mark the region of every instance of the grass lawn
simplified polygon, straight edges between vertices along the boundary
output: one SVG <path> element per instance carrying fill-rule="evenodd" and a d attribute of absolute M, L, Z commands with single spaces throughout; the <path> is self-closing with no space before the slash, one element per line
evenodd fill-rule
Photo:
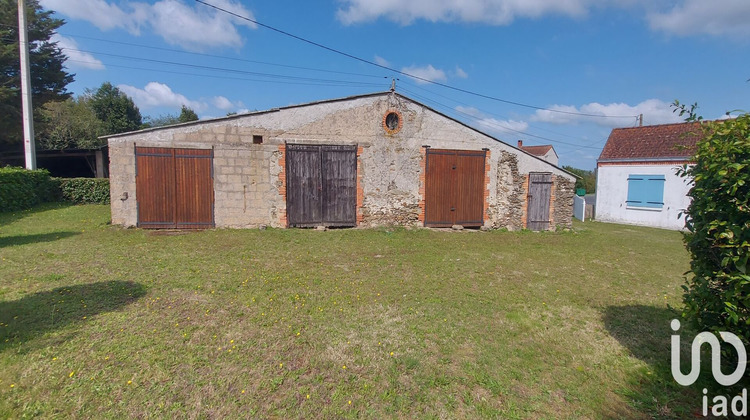
<path fill-rule="evenodd" d="M 171 417 L 208 418 L 278 417 L 331 418 L 455 418 L 478 417 L 523 418 L 685 418 L 700 409 L 702 387 L 683 388 L 674 382 L 669 371 L 670 311 L 666 305 L 680 306 L 682 277 L 689 265 L 679 232 L 599 223 L 576 224 L 574 232 L 448 232 L 419 229 L 335 230 L 214 230 L 176 235 L 111 227 L 108 206 L 47 205 L 30 211 L 0 214 L 0 417 Z"/>

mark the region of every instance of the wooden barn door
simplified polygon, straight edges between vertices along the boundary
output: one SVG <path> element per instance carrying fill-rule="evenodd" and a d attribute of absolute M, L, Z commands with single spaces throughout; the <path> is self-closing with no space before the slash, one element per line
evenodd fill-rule
<path fill-rule="evenodd" d="M 310 145 L 288 144 L 286 148 L 287 192 L 287 218 L 290 226 L 309 227 L 321 225 L 330 226 L 356 226 L 356 146 L 320 145 Z"/>
<path fill-rule="evenodd" d="M 527 228 L 531 230 L 547 230 L 550 225 L 550 204 L 552 180 L 551 179 L 552 174 L 546 173 L 529 173 L 529 191 L 527 199 L 528 203 L 527 222 Z"/>
<path fill-rule="evenodd" d="M 214 227 L 213 207 L 214 199 L 212 166 L 213 162 L 213 150 L 136 147 L 136 191 L 138 214 L 138 226 L 145 228 L 163 228 L 198 229 Z"/>
<path fill-rule="evenodd" d="M 468 151 L 460 150 L 428 149 L 426 153 L 425 204 L 425 226 L 432 227 L 449 227 L 456 224 L 468 227 L 478 227 L 483 225 L 484 221 L 485 160 L 486 153 L 482 151 Z"/>

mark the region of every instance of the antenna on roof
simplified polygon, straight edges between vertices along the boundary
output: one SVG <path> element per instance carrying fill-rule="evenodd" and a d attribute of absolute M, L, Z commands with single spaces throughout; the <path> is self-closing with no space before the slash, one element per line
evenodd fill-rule
<path fill-rule="evenodd" d="M 393 77 L 392 82 L 390 89 L 391 92 L 395 92 L 396 86 L 396 79 L 394 78 Z"/>

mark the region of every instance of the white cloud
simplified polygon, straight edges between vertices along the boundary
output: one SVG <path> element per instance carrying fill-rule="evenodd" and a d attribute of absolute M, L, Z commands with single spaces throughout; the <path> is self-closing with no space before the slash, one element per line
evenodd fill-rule
<path fill-rule="evenodd" d="M 574 124 L 582 121 L 593 122 L 603 126 L 612 127 L 620 127 L 634 124 L 636 115 L 643 114 L 644 125 L 648 125 L 680 122 L 682 121 L 678 114 L 672 112 L 670 104 L 657 99 L 649 99 L 633 106 L 623 103 L 602 104 L 594 102 L 577 107 L 568 105 L 553 105 L 547 110 L 538 110 L 531 116 L 531 121 L 555 124 Z M 579 113 L 597 115 L 603 117 L 592 117 L 570 114 L 568 113 Z M 563 112 L 554 112 L 549 110 L 561 111 Z"/>
<path fill-rule="evenodd" d="M 57 43 L 58 47 L 62 49 L 64 54 L 67 58 L 66 63 L 66 67 L 73 69 L 80 69 L 103 70 L 105 67 L 102 62 L 89 53 L 78 51 L 78 45 L 74 39 L 56 34 L 52 34 L 51 41 Z"/>
<path fill-rule="evenodd" d="M 518 131 L 523 132 L 529 128 L 529 124 L 527 122 L 510 119 L 506 120 L 502 120 L 488 116 L 477 109 L 472 107 L 457 106 L 455 111 L 470 117 L 475 121 L 475 125 L 481 130 L 489 133 L 508 134 L 519 135 Z"/>
<path fill-rule="evenodd" d="M 383 17 L 405 25 L 419 19 L 435 22 L 479 22 L 497 25 L 505 25 L 510 23 L 518 17 L 527 18 L 536 18 L 549 14 L 577 17 L 586 15 L 590 5 L 597 2 L 593 0 L 464 0 L 460 1 L 450 0 L 342 0 L 343 6 L 337 12 L 338 19 L 346 25 L 373 20 Z"/>
<path fill-rule="evenodd" d="M 457 78 L 466 79 L 469 77 L 467 73 L 461 68 L 457 66 L 454 73 Z"/>
<path fill-rule="evenodd" d="M 659 30 L 678 35 L 690 35 L 697 34 L 750 36 L 750 0 L 684 0 L 667 12 L 661 12 L 649 13 L 647 17 L 652 29 Z"/>
<path fill-rule="evenodd" d="M 377 55 L 375 55 L 374 60 L 375 63 L 381 66 L 388 67 L 392 66 L 391 65 L 389 61 L 384 58 Z"/>
<path fill-rule="evenodd" d="M 239 108 L 241 109 L 245 106 L 241 101 L 233 102 L 223 96 L 215 96 L 211 102 L 213 106 L 219 109 L 226 111 Z"/>
<path fill-rule="evenodd" d="M 404 73 L 421 79 L 414 78 L 415 82 L 419 84 L 424 84 L 429 83 L 426 81 L 439 82 L 443 82 L 447 81 L 446 73 L 442 70 L 434 68 L 431 64 L 426 66 L 415 66 L 405 67 L 400 70 Z"/>
<path fill-rule="evenodd" d="M 240 47 L 244 43 L 237 27 L 242 26 L 254 28 L 254 24 L 201 4 L 196 3 L 189 5 L 182 0 L 160 0 L 152 4 L 140 2 L 124 1 L 117 3 L 104 0 L 41 0 L 41 4 L 47 9 L 53 10 L 72 19 L 86 20 L 102 30 L 123 29 L 134 35 L 139 35 L 142 29 L 147 28 L 162 37 L 166 42 L 193 51 L 205 50 L 212 47 Z M 242 16 L 253 18 L 253 14 L 236 0 L 212 0 L 212 4 Z"/>
<path fill-rule="evenodd" d="M 139 108 L 147 109 L 157 107 L 180 107 L 184 105 L 198 112 L 205 110 L 209 106 L 204 102 L 196 101 L 192 101 L 183 95 L 172 91 L 168 85 L 156 82 L 150 82 L 142 89 L 128 85 L 118 85 L 117 87 L 123 92 L 130 96 Z"/>

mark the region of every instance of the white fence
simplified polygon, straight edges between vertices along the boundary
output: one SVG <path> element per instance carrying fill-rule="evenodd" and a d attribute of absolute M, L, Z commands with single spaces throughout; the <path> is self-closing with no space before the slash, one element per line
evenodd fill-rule
<path fill-rule="evenodd" d="M 584 197 L 576 195 L 574 197 L 574 217 L 579 220 L 585 221 L 586 203 Z"/>

